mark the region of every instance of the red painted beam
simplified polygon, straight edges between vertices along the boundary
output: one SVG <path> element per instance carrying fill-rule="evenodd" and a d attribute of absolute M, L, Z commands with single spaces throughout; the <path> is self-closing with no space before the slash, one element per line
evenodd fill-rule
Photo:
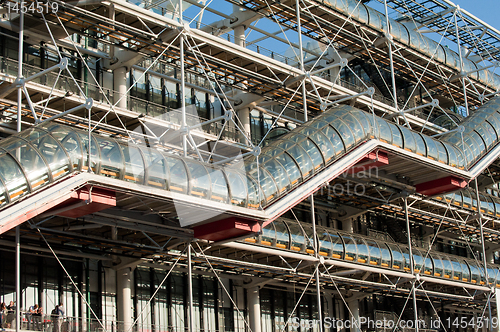
<path fill-rule="evenodd" d="M 230 217 L 232 218 L 225 219 L 194 227 L 194 238 L 203 239 L 211 241 L 218 241 L 227 240 L 233 238 L 243 237 L 242 236 L 260 231 L 260 227 L 259 222 L 236 217 Z"/>
<path fill-rule="evenodd" d="M 388 155 L 386 152 L 378 150 L 379 151 L 374 151 L 369 153 L 365 156 L 355 165 L 346 171 L 349 174 L 355 174 L 361 172 L 366 172 L 374 168 L 380 167 L 389 164 L 389 160 Z"/>
<path fill-rule="evenodd" d="M 93 187 L 90 192 L 88 188 L 83 188 L 73 192 L 69 198 L 64 203 L 57 206 L 53 209 L 47 212 L 55 215 L 73 218 L 78 218 L 93 213 L 101 211 L 108 208 L 116 206 L 116 193 L 112 191 Z"/>
<path fill-rule="evenodd" d="M 467 183 L 466 181 L 460 178 L 453 176 L 449 176 L 442 178 L 422 183 L 416 185 L 416 191 L 421 194 L 429 196 L 440 194 L 457 190 L 465 187 Z"/>

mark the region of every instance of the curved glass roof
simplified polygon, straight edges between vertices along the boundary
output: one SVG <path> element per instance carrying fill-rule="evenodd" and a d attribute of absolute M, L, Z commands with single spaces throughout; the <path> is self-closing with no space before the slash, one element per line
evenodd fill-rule
<path fill-rule="evenodd" d="M 390 33 L 393 39 L 410 47 L 458 71 L 461 72 L 460 61 L 460 57 L 458 53 L 440 45 L 435 41 L 414 30 L 408 28 L 404 25 L 390 18 L 389 17 Z M 325 3 L 348 16 L 370 26 L 370 27 L 383 33 L 388 32 L 385 15 L 370 7 L 356 0 L 326 0 Z M 496 90 L 500 89 L 500 76 L 486 69 L 469 74 L 469 76 Z M 463 56 L 463 72 L 467 73 L 480 68 L 476 63 Z"/>
<path fill-rule="evenodd" d="M 263 148 L 259 157 L 249 156 L 235 166 L 218 167 L 211 164 L 201 163 L 191 158 L 185 158 L 153 148 L 92 133 L 90 145 L 88 132 L 55 123 L 44 123 L 12 136 L 0 142 L 0 206 L 13 202 L 73 172 L 88 171 L 89 146 L 92 172 L 99 175 L 217 202 L 253 209 L 265 208 L 310 178 L 321 172 L 347 153 L 368 140 L 375 139 L 411 153 L 460 169 L 466 169 L 498 142 L 500 130 L 500 97 L 492 100 L 465 121 L 464 146 L 452 138 L 458 133 L 452 133 L 443 140 L 434 139 L 347 105 L 341 105 L 333 108 L 280 137 Z M 465 156 L 455 145 L 466 148 Z"/>
<path fill-rule="evenodd" d="M 410 273 L 410 257 L 408 247 L 403 244 L 379 240 L 356 234 L 344 232 L 320 226 L 317 226 L 317 233 L 319 248 L 318 255 L 326 258 L 340 260 Z M 483 266 L 474 260 L 433 251 L 428 252 L 418 248 L 412 248 L 415 273 L 440 278 L 481 285 L 486 285 L 485 275 Z M 312 225 L 307 223 L 299 224 L 289 220 L 277 220 L 264 227 L 261 235 L 246 239 L 243 241 L 259 245 L 308 254 L 314 254 Z M 499 266 L 493 265 L 488 265 L 488 284 L 500 288 Z"/>

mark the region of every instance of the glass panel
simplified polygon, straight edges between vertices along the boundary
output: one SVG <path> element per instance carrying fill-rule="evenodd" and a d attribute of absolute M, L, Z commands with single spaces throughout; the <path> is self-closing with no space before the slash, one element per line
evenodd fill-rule
<path fill-rule="evenodd" d="M 8 194 L 2 182 L 0 180 L 0 207 L 8 202 L 7 197 Z"/>
<path fill-rule="evenodd" d="M 378 244 L 381 252 L 381 266 L 384 267 L 390 267 L 391 265 L 391 252 L 383 242 L 379 242 Z"/>
<path fill-rule="evenodd" d="M 259 171 L 257 174 L 257 169 L 253 169 L 247 173 L 259 182 L 265 197 L 262 198 L 269 202 L 274 199 L 278 197 L 278 190 L 274 181 L 272 177 L 267 171 L 259 167 Z"/>
<path fill-rule="evenodd" d="M 208 172 L 204 166 L 196 162 L 189 160 L 185 160 L 185 162 L 189 171 L 189 181 L 190 189 L 189 194 L 196 197 L 208 198 L 210 194 L 211 182 L 209 177 Z"/>
<path fill-rule="evenodd" d="M 414 266 L 414 272 L 417 273 L 422 273 L 422 269 L 424 261 L 423 262 L 423 257 L 422 253 L 414 248 L 413 247 Z"/>
<path fill-rule="evenodd" d="M 345 246 L 345 255 L 344 259 L 350 261 L 356 261 L 356 257 L 357 251 L 356 244 L 353 239 L 349 236 L 345 235 L 342 234 L 342 238 L 344 242 Z"/>
<path fill-rule="evenodd" d="M 368 247 L 370 255 L 369 260 L 369 264 L 374 265 L 379 265 L 381 264 L 381 260 L 382 254 L 381 256 L 381 251 L 377 243 L 374 241 L 366 239 L 365 241 Z"/>
<path fill-rule="evenodd" d="M 256 181 L 249 176 L 246 176 L 246 186 L 248 190 L 248 207 L 256 209 L 258 209 L 260 206 L 265 204 L 265 199 L 261 193 L 261 191 Z"/>
<path fill-rule="evenodd" d="M 96 137 L 100 148 L 101 160 L 100 174 L 108 177 L 117 178 L 121 178 L 124 166 L 122 155 L 117 143 L 113 140 L 106 140 L 100 137 Z"/>
<path fill-rule="evenodd" d="M 90 147 L 91 161 L 91 168 L 94 173 L 98 173 L 99 165 L 100 167 L 100 162 L 99 149 L 97 149 L 97 144 L 94 136 L 92 134 Z M 88 167 L 88 133 L 77 131 L 78 134 L 82 143 L 83 151 L 83 164 L 82 169 L 87 171 Z"/>
<path fill-rule="evenodd" d="M 458 157 L 455 148 L 446 143 L 443 143 L 444 147 L 445 147 L 448 154 L 449 159 L 448 160 L 448 165 L 455 167 L 459 166 L 458 165 Z"/>
<path fill-rule="evenodd" d="M 306 243 L 305 235 L 302 229 L 298 223 L 290 223 L 292 222 L 288 223 L 287 224 L 290 230 L 291 238 L 292 241 L 290 249 L 294 251 L 304 251 L 305 247 L 305 241 Z"/>
<path fill-rule="evenodd" d="M 225 172 L 228 179 L 231 196 L 231 204 L 238 206 L 245 207 L 247 202 L 247 190 L 246 183 L 240 174 L 236 172 L 230 171 L 226 169 Z"/>
<path fill-rule="evenodd" d="M 452 264 L 450 260 L 447 256 L 441 256 L 441 259 L 443 264 L 444 272 L 443 277 L 449 279 L 451 279 L 453 274 L 453 268 Z"/>
<path fill-rule="evenodd" d="M 287 154 L 283 152 L 283 153 L 280 154 L 276 156 L 276 160 L 283 166 L 289 178 L 291 186 L 295 185 L 300 181 L 302 176 L 300 171 L 297 165 L 293 159 Z"/>
<path fill-rule="evenodd" d="M 49 164 L 49 167 L 52 173 L 52 177 L 54 180 L 59 178 L 69 173 L 70 171 L 70 162 L 67 155 L 64 150 L 56 140 L 49 135 L 44 132 L 35 129 L 29 130 L 31 143 L 35 146 Z M 36 137 L 30 133 L 37 133 Z"/>
<path fill-rule="evenodd" d="M 423 273 L 427 275 L 432 275 L 433 269 L 433 263 L 430 254 L 428 254 L 426 258 L 424 255 L 424 264 Z M 425 254 L 424 252 L 423 254 Z"/>
<path fill-rule="evenodd" d="M 301 171 L 304 179 L 310 176 L 313 168 L 313 164 L 310 158 L 302 147 L 296 145 L 290 146 L 285 142 L 279 145 L 295 160 Z"/>
<path fill-rule="evenodd" d="M 496 133 L 489 123 L 484 121 L 482 125 L 476 126 L 476 130 L 480 136 L 484 139 L 487 148 L 489 148 L 496 142 L 497 136 L 496 138 Z"/>
<path fill-rule="evenodd" d="M 434 255 L 430 257 L 433 261 L 434 267 L 434 276 L 439 277 L 443 277 L 444 269 L 442 260 L 438 256 Z"/>
<path fill-rule="evenodd" d="M 448 164 L 448 156 L 445 148 L 443 144 L 442 143 L 438 141 L 434 141 L 437 147 L 438 151 L 438 161 L 445 164 Z"/>
<path fill-rule="evenodd" d="M 421 136 L 424 138 L 427 148 L 427 157 L 434 160 L 438 160 L 438 152 L 437 147 L 433 139 L 425 135 Z"/>
<path fill-rule="evenodd" d="M 279 193 L 281 193 L 286 190 L 290 188 L 291 184 L 287 174 L 284 168 L 274 159 L 272 159 L 263 164 L 262 167 L 267 170 L 275 181 L 279 189 Z"/>
<path fill-rule="evenodd" d="M 188 194 L 188 176 L 186 168 L 184 164 L 180 159 L 174 158 L 169 155 L 164 154 L 169 170 L 170 177 L 169 182 L 169 187 L 170 191 L 179 193 Z"/>
<path fill-rule="evenodd" d="M 401 252 L 404 258 L 404 271 L 410 272 L 411 271 L 411 267 L 410 258 L 409 252 L 407 247 L 401 247 Z"/>
<path fill-rule="evenodd" d="M 270 223 L 262 229 L 262 233 L 260 239 L 260 243 L 264 245 L 270 246 L 274 244 L 276 235 L 274 223 Z"/>
<path fill-rule="evenodd" d="M 324 135 L 329 139 L 333 146 L 335 151 L 336 156 L 337 155 L 345 152 L 345 147 L 343 141 L 340 137 L 337 131 L 330 126 L 326 126 L 328 127 L 325 127 L 321 130 Z"/>
<path fill-rule="evenodd" d="M 477 157 L 486 151 L 486 147 L 483 139 L 476 131 L 472 131 L 470 134 L 471 137 L 477 142 L 478 146 L 477 145 L 478 150 L 478 154 L 475 156 Z"/>
<path fill-rule="evenodd" d="M 61 126 L 55 126 L 49 128 L 51 135 L 59 141 L 69 156 L 74 170 L 81 170 L 82 164 L 83 154 L 79 138 L 78 138 L 77 134 L 65 127 Z"/>
<path fill-rule="evenodd" d="M 169 173 L 169 169 L 166 161 L 163 156 L 159 152 L 154 149 L 142 147 L 141 149 L 145 159 L 147 179 L 146 181 L 146 185 L 158 188 L 165 189 L 169 189 L 169 185 L 168 180 L 170 177 Z"/>
<path fill-rule="evenodd" d="M 3 153 L 0 157 L 0 174 L 2 177 L 9 195 L 10 201 L 13 201 L 25 195 L 29 192 L 27 181 L 21 169 L 11 156 Z"/>
<path fill-rule="evenodd" d="M 391 127 L 392 137 L 392 144 L 398 147 L 402 148 L 403 146 L 403 140 L 402 135 L 398 127 L 395 125 L 391 123 L 389 123 L 390 129 Z"/>
<path fill-rule="evenodd" d="M 344 122 L 339 119 L 336 119 L 331 122 L 332 126 L 337 130 L 340 135 L 340 136 L 344 143 L 345 148 L 348 150 L 353 147 L 354 143 L 355 143 L 354 136 L 350 129 L 348 128 Z"/>
<path fill-rule="evenodd" d="M 453 268 L 453 273 L 452 278 L 455 280 L 461 280 L 462 276 L 462 267 L 460 263 L 461 262 L 458 262 L 456 257 L 451 258 L 451 260 Z"/>
<path fill-rule="evenodd" d="M 413 152 L 416 152 L 416 144 L 415 139 L 413 136 L 412 132 L 408 129 L 404 127 L 399 126 L 399 128 L 401 131 L 403 135 L 404 147 L 405 150 Z"/>
<path fill-rule="evenodd" d="M 466 189 L 461 192 L 463 197 L 463 204 L 462 206 L 466 208 L 472 209 L 473 207 L 473 202 L 470 194 L 468 190 L 467 191 Z"/>
<path fill-rule="evenodd" d="M 348 113 L 342 117 L 342 121 L 350 128 L 354 136 L 356 142 L 358 142 L 366 137 L 366 135 L 363 128 L 357 119 L 350 113 Z"/>
<path fill-rule="evenodd" d="M 313 140 L 320 149 L 321 152 L 325 162 L 327 165 L 335 156 L 335 150 L 333 145 L 330 141 L 321 131 L 317 131 L 309 136 L 311 140 Z"/>
<path fill-rule="evenodd" d="M 357 252 L 358 256 L 356 261 L 360 263 L 368 263 L 369 259 L 369 251 L 368 247 L 363 239 L 361 238 L 356 237 L 352 236 L 353 238 L 356 242 L 357 248 Z"/>
<path fill-rule="evenodd" d="M 461 281 L 465 282 L 469 282 L 470 278 L 470 274 L 468 265 L 464 262 L 466 261 L 461 261 L 460 263 L 462 270 L 462 277 Z"/>
<path fill-rule="evenodd" d="M 312 161 L 314 166 L 314 170 L 316 170 L 322 166 L 323 166 L 323 160 L 322 155 L 319 150 L 313 142 L 308 139 L 298 143 L 308 154 Z"/>
<path fill-rule="evenodd" d="M 344 258 L 344 245 L 342 241 L 342 239 L 338 234 L 334 232 L 330 232 L 329 234 L 331 238 L 332 242 L 332 254 L 331 254 L 333 258 L 342 259 Z"/>
<path fill-rule="evenodd" d="M 144 164 L 143 160 L 142 155 L 138 147 L 131 145 L 120 145 L 124 157 L 125 163 L 125 171 L 123 179 L 126 181 L 143 184 L 144 179 Z"/>
<path fill-rule="evenodd" d="M 416 143 L 416 153 L 422 156 L 426 156 L 426 146 L 422 137 L 419 133 L 412 132 L 413 135 Z"/>
<path fill-rule="evenodd" d="M 387 143 L 392 144 L 392 133 L 389 125 L 386 121 L 382 119 L 377 117 L 376 119 L 378 123 L 378 136 L 381 141 Z"/>
<path fill-rule="evenodd" d="M 399 247 L 395 244 L 390 243 L 386 243 L 392 255 L 392 268 L 395 269 L 402 269 L 403 267 L 404 262 L 404 258 Z"/>
<path fill-rule="evenodd" d="M 222 170 L 214 168 L 207 166 L 206 168 L 209 173 L 210 178 L 211 182 L 211 195 L 210 199 L 216 201 L 224 203 L 228 203 L 229 194 L 228 189 L 227 182 Z"/>
<path fill-rule="evenodd" d="M 287 249 L 289 248 L 290 240 L 288 228 L 286 226 L 284 222 L 280 221 L 275 221 L 274 224 L 275 224 L 276 234 L 276 242 L 275 246 L 282 249 Z"/>
<path fill-rule="evenodd" d="M 30 145 L 23 140 L 18 138 L 11 141 L 9 145 L 5 146 L 5 149 L 9 151 L 19 162 L 23 167 L 32 189 L 35 190 L 49 184 L 49 170 L 45 162 L 38 152 Z"/>
<path fill-rule="evenodd" d="M 480 279 L 480 271 L 476 264 L 471 262 L 469 262 L 470 271 L 471 271 L 470 279 L 472 283 L 479 283 Z M 488 269 L 488 272 L 490 272 L 490 269 Z M 490 275 L 489 278 L 491 279 Z"/>

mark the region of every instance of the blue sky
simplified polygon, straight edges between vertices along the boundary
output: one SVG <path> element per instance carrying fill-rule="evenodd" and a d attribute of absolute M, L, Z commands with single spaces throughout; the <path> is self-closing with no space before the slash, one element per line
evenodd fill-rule
<path fill-rule="evenodd" d="M 451 1 L 475 16 L 482 20 L 486 23 L 492 26 L 498 30 L 500 30 L 500 0 L 451 0 Z"/>

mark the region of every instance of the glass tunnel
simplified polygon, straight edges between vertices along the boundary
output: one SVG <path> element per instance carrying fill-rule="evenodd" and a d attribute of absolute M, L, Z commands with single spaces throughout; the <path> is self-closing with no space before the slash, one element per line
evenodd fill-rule
<path fill-rule="evenodd" d="M 498 143 L 500 135 L 500 97 L 487 103 L 463 123 L 466 129 L 463 140 L 457 141 L 457 131 L 439 140 L 411 130 L 347 105 L 341 105 L 331 109 L 273 141 L 262 149 L 259 157 L 249 156 L 235 166 L 219 167 L 180 156 L 141 144 L 136 144 L 92 133 L 89 145 L 89 134 L 85 131 L 55 123 L 44 123 L 0 141 L 0 206 L 5 206 L 74 172 L 88 171 L 88 146 L 90 145 L 91 167 L 93 173 L 107 177 L 218 202 L 253 209 L 265 208 L 329 166 L 361 144 L 372 139 L 376 139 L 408 153 L 418 155 L 458 169 L 468 169 Z M 491 214 L 500 216 L 500 207 L 496 198 L 488 197 L 480 206 Z M 465 191 L 454 199 L 455 204 L 474 206 L 466 200 L 469 196 Z M 457 146 L 465 148 L 465 156 Z"/>
<path fill-rule="evenodd" d="M 328 259 L 340 260 L 410 273 L 410 257 L 408 247 L 403 244 L 378 240 L 360 235 L 327 228 L 320 226 L 316 226 L 319 248 L 318 255 Z M 414 272 L 422 275 L 486 286 L 484 267 L 472 259 L 431 251 L 428 255 L 426 250 L 412 247 L 413 254 Z M 241 241 L 263 246 L 307 254 L 314 254 L 312 225 L 305 223 L 299 223 L 287 220 L 277 220 L 264 227 L 261 234 Z M 500 275 L 499 266 L 488 265 L 488 285 L 492 285 L 500 288 Z"/>
<path fill-rule="evenodd" d="M 425 36 L 421 33 L 409 28 L 389 17 L 390 33 L 393 39 L 429 57 L 460 72 L 469 73 L 467 76 L 480 82 L 496 91 L 500 88 L 500 76 L 486 69 L 480 70 L 481 68 L 473 61 L 465 57 L 460 58 L 458 53 Z M 340 12 L 382 33 L 387 33 L 387 25 L 385 15 L 370 7 L 356 0 L 323 0 L 323 4 L 327 5 Z M 463 68 L 461 68 L 461 60 L 463 64 Z"/>

